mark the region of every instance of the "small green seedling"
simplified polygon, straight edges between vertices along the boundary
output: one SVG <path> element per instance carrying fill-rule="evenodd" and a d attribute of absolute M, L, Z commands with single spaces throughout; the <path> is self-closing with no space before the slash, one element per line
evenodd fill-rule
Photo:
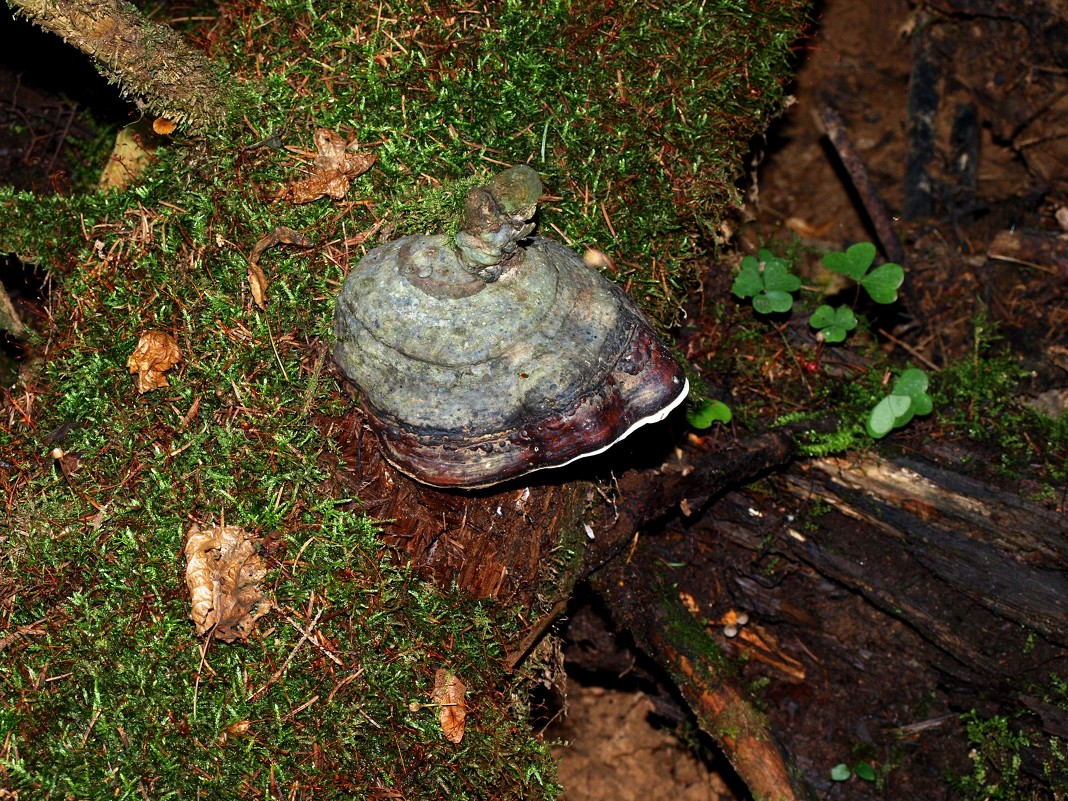
<path fill-rule="evenodd" d="M 933 408 L 933 401 L 927 390 L 929 379 L 925 372 L 916 368 L 909 368 L 902 373 L 890 393 L 875 406 L 869 416 L 866 426 L 869 435 L 874 438 L 881 438 L 892 430 L 903 426 L 911 420 L 913 416 L 929 414 Z"/>
<path fill-rule="evenodd" d="M 823 303 L 810 315 L 809 324 L 818 331 L 817 337 L 825 342 L 832 343 L 842 342 L 849 331 L 857 327 L 857 319 L 851 308 L 845 306 L 835 308 Z"/>
<path fill-rule="evenodd" d="M 764 249 L 759 249 L 758 257 L 746 256 L 742 259 L 740 270 L 732 286 L 732 293 L 739 298 L 752 298 L 753 307 L 759 313 L 764 314 L 790 312 L 794 301 L 791 293 L 797 291 L 801 285 L 800 278 L 790 272 L 789 262 Z"/>
<path fill-rule="evenodd" d="M 702 430 L 711 427 L 714 422 L 729 423 L 732 418 L 732 412 L 729 406 L 720 401 L 712 399 L 705 399 L 687 409 L 686 418 L 688 423 L 695 429 Z"/>
<path fill-rule="evenodd" d="M 891 304 L 897 299 L 897 291 L 904 281 L 904 271 L 900 265 L 893 263 L 886 263 L 869 272 L 876 253 L 875 245 L 867 242 L 853 244 L 844 252 L 829 253 L 824 256 L 822 262 L 827 268 L 844 275 L 859 283 L 867 292 L 873 301 L 880 304 Z"/>
<path fill-rule="evenodd" d="M 865 781 L 873 782 L 875 779 L 875 773 L 871 764 L 867 762 L 859 762 L 851 768 L 845 763 L 840 763 L 834 766 L 831 770 L 830 776 L 833 781 L 840 782 L 847 780 L 854 775 Z"/>

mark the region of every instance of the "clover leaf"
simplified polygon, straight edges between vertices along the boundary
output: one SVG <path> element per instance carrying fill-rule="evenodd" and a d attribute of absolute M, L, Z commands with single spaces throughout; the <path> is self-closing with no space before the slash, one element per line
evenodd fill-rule
<path fill-rule="evenodd" d="M 867 762 L 859 762 L 854 767 L 854 772 L 857 777 L 865 781 L 874 782 L 876 777 L 873 766 Z"/>
<path fill-rule="evenodd" d="M 729 423 L 732 418 L 732 412 L 729 406 L 722 402 L 714 399 L 705 399 L 688 409 L 686 415 L 687 422 L 694 428 L 701 430 L 709 428 L 714 422 Z"/>
<path fill-rule="evenodd" d="M 895 384 L 892 394 L 907 396 L 912 399 L 916 414 L 929 414 L 933 407 L 933 401 L 926 391 L 929 385 L 929 378 L 925 372 L 916 368 L 909 368 L 903 372 Z"/>
<path fill-rule="evenodd" d="M 857 327 L 857 318 L 850 307 L 842 307 L 834 308 L 825 304 L 817 308 L 810 317 L 809 324 L 819 332 L 818 336 L 825 342 L 836 343 L 844 340 L 848 332 Z"/>
<path fill-rule="evenodd" d="M 840 763 L 831 768 L 830 776 L 833 781 L 840 782 L 848 780 L 851 776 L 852 772 L 848 765 L 844 763 Z"/>
<path fill-rule="evenodd" d="M 842 782 L 849 780 L 853 775 L 865 781 L 874 782 L 876 777 L 873 766 L 868 762 L 858 762 L 852 769 L 845 763 L 839 763 L 832 768 L 830 774 L 831 781 Z"/>
<path fill-rule="evenodd" d="M 758 313 L 788 312 L 792 308 L 793 300 L 792 293 L 798 290 L 801 285 L 800 279 L 789 271 L 789 262 L 776 256 L 769 251 L 762 249 L 758 252 L 759 259 L 749 255 L 742 259 L 739 273 L 732 285 L 732 293 L 741 298 L 752 298 L 754 308 Z"/>
<path fill-rule="evenodd" d="M 904 281 L 904 270 L 900 265 L 892 263 L 883 264 L 869 272 L 876 254 L 875 246 L 867 242 L 853 244 L 844 252 L 827 253 L 822 261 L 827 268 L 844 275 L 861 284 L 875 303 L 886 304 L 893 303 L 897 298 L 897 291 Z"/>
<path fill-rule="evenodd" d="M 859 283 L 875 259 L 876 249 L 872 243 L 862 241 L 851 246 L 844 252 L 837 252 L 827 253 L 823 258 L 823 264 L 829 269 L 849 277 Z"/>
<path fill-rule="evenodd" d="M 760 268 L 760 263 L 755 257 L 748 255 L 742 259 L 740 270 L 732 285 L 732 293 L 741 298 L 750 298 L 764 290 L 764 283 Z"/>
<path fill-rule="evenodd" d="M 869 435 L 877 439 L 883 437 L 892 430 L 905 425 L 916 415 L 927 415 L 933 410 L 933 400 L 927 392 L 929 380 L 925 372 L 916 368 L 909 368 L 903 372 L 888 395 L 880 400 L 872 410 L 866 424 Z"/>
<path fill-rule="evenodd" d="M 860 283 L 868 293 L 872 300 L 881 304 L 891 304 L 897 299 L 897 290 L 904 282 L 904 270 L 900 265 L 893 263 L 884 263 L 863 278 Z"/>

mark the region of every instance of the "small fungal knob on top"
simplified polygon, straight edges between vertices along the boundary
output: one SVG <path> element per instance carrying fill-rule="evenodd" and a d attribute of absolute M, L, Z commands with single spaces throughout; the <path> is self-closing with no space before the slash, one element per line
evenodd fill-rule
<path fill-rule="evenodd" d="M 489 282 L 495 281 L 507 267 L 506 263 L 517 251 L 518 243 L 533 231 L 538 199 L 542 192 L 542 184 L 537 172 L 525 165 L 520 165 L 502 172 L 486 185 L 472 189 L 465 198 L 465 228 L 456 235 L 456 242 L 461 258 L 471 271 Z"/>

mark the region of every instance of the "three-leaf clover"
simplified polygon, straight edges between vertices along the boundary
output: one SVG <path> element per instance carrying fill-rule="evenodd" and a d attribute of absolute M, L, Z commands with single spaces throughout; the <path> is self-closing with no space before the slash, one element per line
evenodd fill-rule
<path fill-rule="evenodd" d="M 826 342 L 835 343 L 843 341 L 849 331 L 857 327 L 857 319 L 851 308 L 843 306 L 835 308 L 823 303 L 810 315 L 809 324 L 819 332 L 818 337 Z"/>
<path fill-rule="evenodd" d="M 925 372 L 916 368 L 909 368 L 902 373 L 890 393 L 875 406 L 869 416 L 866 426 L 869 435 L 877 439 L 882 437 L 895 428 L 903 426 L 915 416 L 929 414 L 933 408 L 933 401 L 927 391 L 929 380 Z"/>
<path fill-rule="evenodd" d="M 686 413 L 687 422 L 694 428 L 701 430 L 709 428 L 714 422 L 729 423 L 732 418 L 732 412 L 729 406 L 720 401 L 712 399 L 705 399 L 689 408 Z"/>
<path fill-rule="evenodd" d="M 827 253 L 822 261 L 827 268 L 844 275 L 859 283 L 875 303 L 886 304 L 893 303 L 897 298 L 897 291 L 904 281 L 904 270 L 900 265 L 893 263 L 886 263 L 868 272 L 876 255 L 875 245 L 867 242 L 853 244 L 844 252 Z"/>
<path fill-rule="evenodd" d="M 732 293 L 741 298 L 752 298 L 754 310 L 762 314 L 791 311 L 793 300 L 792 293 L 801 287 L 801 279 L 789 272 L 789 263 L 765 249 L 759 249 L 758 258 L 748 255 L 742 259 L 740 271 L 732 285 Z"/>

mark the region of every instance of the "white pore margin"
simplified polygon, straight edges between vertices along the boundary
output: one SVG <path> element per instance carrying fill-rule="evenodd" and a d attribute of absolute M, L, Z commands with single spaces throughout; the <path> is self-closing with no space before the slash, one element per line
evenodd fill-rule
<path fill-rule="evenodd" d="M 599 449 L 580 454 L 565 462 L 555 465 L 548 465 L 538 469 L 551 469 L 563 467 L 583 458 L 594 456 L 604 452 L 627 437 L 637 429 L 645 425 L 659 422 L 663 420 L 678 406 L 684 401 L 689 391 L 688 379 L 684 379 L 684 386 L 680 394 L 666 406 L 653 414 L 639 420 L 632 425 L 619 436 Z"/>

